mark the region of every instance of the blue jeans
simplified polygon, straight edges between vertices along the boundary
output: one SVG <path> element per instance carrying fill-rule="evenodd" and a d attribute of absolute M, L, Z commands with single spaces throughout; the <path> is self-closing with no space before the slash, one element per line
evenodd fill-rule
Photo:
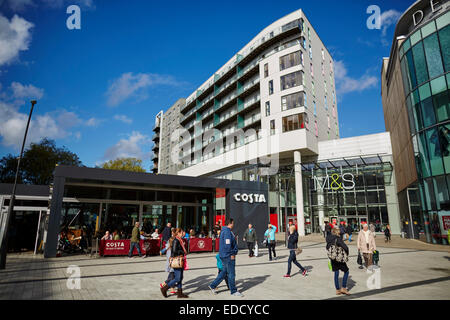
<path fill-rule="evenodd" d="M 288 268 L 287 275 L 290 275 L 291 271 L 291 266 L 293 262 L 297 267 L 299 267 L 303 273 L 304 269 L 305 270 L 299 262 L 297 261 L 296 256 L 295 250 L 290 250 L 290 255 L 288 261 Z"/>
<path fill-rule="evenodd" d="M 215 289 L 225 278 L 226 276 L 228 279 L 228 283 L 230 288 L 231 294 L 233 294 L 238 291 L 235 285 L 235 260 L 233 260 L 229 257 L 227 258 L 221 258 L 223 266 L 223 268 L 220 272 L 218 276 L 216 278 L 210 285 L 211 288 Z"/>
<path fill-rule="evenodd" d="M 174 274 L 175 278 L 167 283 L 167 286 L 170 288 L 176 287 L 174 286 L 177 285 L 177 288 L 181 289 L 182 288 L 183 272 L 183 268 L 174 268 Z"/>
<path fill-rule="evenodd" d="M 140 246 L 139 242 L 131 242 L 130 249 L 128 256 L 131 257 L 133 253 L 134 247 L 136 247 L 139 255 L 141 257 L 142 255 Z"/>
<path fill-rule="evenodd" d="M 351 242 L 352 234 L 349 234 L 349 238 L 348 241 Z"/>
<path fill-rule="evenodd" d="M 334 278 L 336 290 L 338 290 L 340 289 L 339 282 L 339 270 L 335 271 L 335 273 Z M 342 288 L 346 288 L 347 286 L 347 282 L 349 274 L 349 271 L 348 271 L 344 273 L 344 275 L 342 283 Z"/>

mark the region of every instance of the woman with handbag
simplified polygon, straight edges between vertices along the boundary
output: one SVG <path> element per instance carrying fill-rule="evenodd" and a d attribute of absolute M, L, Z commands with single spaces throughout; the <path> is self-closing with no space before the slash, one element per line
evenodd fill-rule
<path fill-rule="evenodd" d="M 183 294 L 182 289 L 183 272 L 186 265 L 186 258 L 187 252 L 184 244 L 182 239 L 183 231 L 181 228 L 176 228 L 176 235 L 172 243 L 171 250 L 170 266 L 174 271 L 175 278 L 168 283 L 164 283 L 162 287 L 161 286 L 161 291 L 164 297 L 167 297 L 167 292 L 169 288 L 177 286 L 177 298 L 188 298 L 188 295 Z"/>
<path fill-rule="evenodd" d="M 367 223 L 363 225 L 363 230 L 360 231 L 358 236 L 357 245 L 358 249 L 363 255 L 363 257 L 365 262 L 365 266 L 369 271 L 372 267 L 373 263 L 373 253 L 376 249 L 376 246 L 374 234 L 369 230 L 369 225 L 368 227 Z"/>
<path fill-rule="evenodd" d="M 331 264 L 332 270 L 334 273 L 334 279 L 336 291 L 336 295 L 342 295 L 340 294 L 350 295 L 347 288 L 347 282 L 349 274 L 349 269 L 346 263 L 348 260 L 349 249 L 340 236 L 340 231 L 338 227 L 334 227 L 329 234 L 326 239 L 327 244 L 326 247 Z M 339 284 L 339 271 L 343 271 L 344 275 L 341 288 Z"/>
<path fill-rule="evenodd" d="M 302 275 L 305 276 L 307 275 L 307 270 L 298 262 L 296 258 L 296 254 L 300 254 L 301 250 L 298 246 L 298 233 L 294 225 L 293 225 L 289 227 L 288 249 L 290 250 L 290 255 L 288 261 L 288 270 L 286 275 L 283 276 L 286 278 L 290 278 L 291 266 L 293 262 L 297 267 L 299 267 L 302 272 Z"/>

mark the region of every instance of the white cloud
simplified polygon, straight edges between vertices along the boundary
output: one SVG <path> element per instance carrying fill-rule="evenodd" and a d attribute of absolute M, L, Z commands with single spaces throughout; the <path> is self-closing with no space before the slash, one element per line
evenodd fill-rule
<path fill-rule="evenodd" d="M 386 36 L 387 30 L 391 25 L 395 25 L 400 17 L 401 17 L 402 13 L 396 10 L 392 9 L 390 10 L 384 11 L 381 15 L 381 19 L 382 37 Z"/>
<path fill-rule="evenodd" d="M 118 114 L 114 116 L 114 119 L 120 121 L 121 121 L 127 124 L 131 124 L 133 121 L 133 120 L 129 118 L 125 115 L 120 115 Z"/>
<path fill-rule="evenodd" d="M 150 156 L 150 152 L 145 152 L 141 149 L 148 147 L 150 142 L 150 138 L 146 135 L 144 135 L 137 131 L 133 131 L 131 135 L 129 135 L 127 139 L 120 139 L 117 143 L 106 150 L 103 157 L 103 160 L 113 160 L 119 158 L 130 157 L 134 157 L 142 160 L 146 160 Z"/>
<path fill-rule="evenodd" d="M 1 144 L 8 147 L 12 147 L 17 150 L 21 146 L 28 118 L 28 114 L 18 112 L 14 106 L 0 100 L 0 119 L 2 119 L 2 124 L 0 127 Z M 71 128 L 69 123 L 61 123 L 58 119 L 54 119 L 49 113 L 42 115 L 34 115 L 30 124 L 29 131 L 27 137 L 27 145 L 32 142 L 39 142 L 43 137 L 47 137 L 53 139 L 66 137 L 70 133 L 66 130 Z"/>
<path fill-rule="evenodd" d="M 336 82 L 336 89 L 337 93 L 342 95 L 347 93 L 354 92 L 358 92 L 375 87 L 378 82 L 379 81 L 377 77 L 366 74 L 362 76 L 358 79 L 349 77 L 347 74 L 348 72 L 343 61 L 335 61 L 334 65 L 334 69 Z"/>
<path fill-rule="evenodd" d="M 128 98 L 132 97 L 138 100 L 144 100 L 148 97 L 146 88 L 157 85 L 163 85 L 176 86 L 181 84 L 170 76 L 147 73 L 139 73 L 135 75 L 130 72 L 123 74 L 111 83 L 106 93 L 108 106 L 117 106 Z"/>
<path fill-rule="evenodd" d="M 28 85 L 23 85 L 20 83 L 16 82 L 12 82 L 11 84 L 11 88 L 13 92 L 13 97 L 16 98 L 21 99 L 26 98 L 37 99 L 41 99 L 44 93 L 43 89 L 38 88 L 30 84 Z"/>
<path fill-rule="evenodd" d="M 18 55 L 20 51 L 28 50 L 29 45 L 31 38 L 31 34 L 30 30 L 34 25 L 26 20 L 22 18 L 17 15 L 14 15 L 10 22 L 7 18 L 0 14 L 0 66 L 4 64 L 9 63 L 15 59 Z"/>
<path fill-rule="evenodd" d="M 93 117 L 91 118 L 86 121 L 85 120 L 85 125 L 91 127 L 96 127 L 104 120 L 101 120 Z"/>

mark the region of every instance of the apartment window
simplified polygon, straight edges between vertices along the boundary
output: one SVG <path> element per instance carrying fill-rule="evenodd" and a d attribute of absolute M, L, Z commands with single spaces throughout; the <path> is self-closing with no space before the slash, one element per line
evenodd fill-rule
<path fill-rule="evenodd" d="M 327 121 L 329 130 L 331 128 L 331 124 L 329 115 L 327 115 Z"/>
<path fill-rule="evenodd" d="M 322 76 L 326 76 L 325 75 L 324 63 L 322 61 L 321 66 Z"/>
<path fill-rule="evenodd" d="M 311 39 L 311 32 L 309 26 L 308 28 L 308 36 L 309 42 Z"/>
<path fill-rule="evenodd" d="M 301 65 L 304 66 L 304 57 L 303 52 L 300 52 L 300 57 Z"/>
<path fill-rule="evenodd" d="M 273 94 L 273 90 L 274 92 L 273 87 L 273 80 L 270 80 L 269 83 L 269 95 Z"/>
<path fill-rule="evenodd" d="M 317 112 L 316 103 L 317 102 L 313 101 L 314 111 L 314 116 L 317 116 Z"/>
<path fill-rule="evenodd" d="M 315 124 L 315 134 L 317 138 L 318 136 L 319 133 L 318 132 L 318 124 L 316 119 Z"/>
<path fill-rule="evenodd" d="M 306 46 L 306 40 L 303 36 L 300 38 L 300 42 L 302 46 L 305 50 L 307 49 Z"/>
<path fill-rule="evenodd" d="M 283 132 L 295 131 L 296 130 L 303 129 L 305 128 L 304 115 L 306 114 L 296 114 L 291 116 L 283 117 L 282 120 L 283 128 Z"/>
<path fill-rule="evenodd" d="M 327 92 L 327 84 L 325 80 L 324 82 L 324 88 L 326 94 Z"/>
<path fill-rule="evenodd" d="M 305 106 L 305 96 L 304 92 L 298 92 L 293 94 L 287 95 L 282 97 L 281 100 L 282 111 L 290 110 L 291 109 L 300 107 Z"/>
<path fill-rule="evenodd" d="M 264 76 L 265 78 L 268 77 L 269 73 L 268 67 L 268 63 L 267 62 L 264 66 Z"/>
<path fill-rule="evenodd" d="M 322 60 L 324 61 L 325 59 L 324 53 L 324 49 L 322 48 L 321 52 L 322 56 Z"/>
<path fill-rule="evenodd" d="M 309 53 L 310 59 L 314 58 L 312 56 L 312 48 L 310 44 L 309 47 Z"/>
<path fill-rule="evenodd" d="M 313 64 L 311 63 L 310 65 L 311 77 L 315 77 L 314 76 Z"/>
<path fill-rule="evenodd" d="M 327 96 L 324 96 L 324 101 L 325 109 L 328 110 L 327 100 Z"/>
<path fill-rule="evenodd" d="M 270 101 L 267 101 L 265 104 L 265 110 L 266 116 L 270 116 Z"/>
<path fill-rule="evenodd" d="M 332 111 L 333 118 L 336 118 L 336 110 L 334 105 L 333 104 Z"/>
<path fill-rule="evenodd" d="M 315 98 L 315 86 L 314 82 L 311 82 L 312 88 L 312 93 Z"/>
<path fill-rule="evenodd" d="M 302 56 L 301 51 L 297 51 L 290 54 L 280 57 L 280 71 L 282 71 L 288 68 L 298 65 L 302 64 Z"/>
<path fill-rule="evenodd" d="M 303 83 L 303 72 L 299 71 L 293 73 L 291 73 L 281 77 L 280 79 L 281 85 L 281 90 L 285 90 L 291 88 L 302 85 Z"/>
<path fill-rule="evenodd" d="M 270 123 L 270 133 L 271 135 L 275 135 L 275 120 L 271 120 Z"/>

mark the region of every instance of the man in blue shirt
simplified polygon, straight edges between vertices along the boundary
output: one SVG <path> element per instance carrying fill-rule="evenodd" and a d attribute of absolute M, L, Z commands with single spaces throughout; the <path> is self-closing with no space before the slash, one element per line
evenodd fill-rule
<path fill-rule="evenodd" d="M 228 282 L 230 289 L 231 295 L 236 296 L 243 296 L 237 289 L 235 285 L 235 259 L 238 252 L 238 249 L 236 241 L 235 236 L 231 230 L 234 226 L 234 222 L 232 218 L 227 218 L 225 222 L 226 226 L 223 227 L 220 234 L 220 240 L 219 255 L 222 262 L 223 268 L 215 280 L 208 286 L 211 291 L 215 294 L 217 294 L 216 287 L 226 278 L 224 277 L 228 276 Z"/>
<path fill-rule="evenodd" d="M 264 236 L 265 236 L 266 240 L 267 240 L 269 255 L 269 261 L 272 261 L 272 251 L 273 253 L 274 258 L 276 261 L 275 243 L 276 245 L 275 237 L 275 233 L 277 229 L 277 227 L 270 224 L 269 224 Z"/>

